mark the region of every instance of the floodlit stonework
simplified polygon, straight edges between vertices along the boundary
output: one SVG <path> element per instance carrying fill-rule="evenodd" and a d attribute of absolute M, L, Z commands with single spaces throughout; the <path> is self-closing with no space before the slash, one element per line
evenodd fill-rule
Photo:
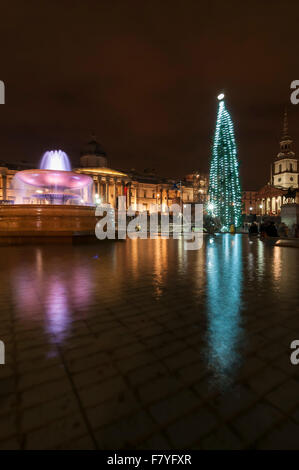
<path fill-rule="evenodd" d="M 279 216 L 281 212 L 281 207 L 285 202 L 284 197 L 290 188 L 295 191 L 299 186 L 299 171 L 298 160 L 293 149 L 293 141 L 288 132 L 288 122 L 287 113 L 285 112 L 284 117 L 283 130 L 280 142 L 280 150 L 271 166 L 270 179 L 266 185 L 260 189 L 255 191 L 244 191 L 242 199 L 243 205 L 243 213 L 247 215 L 252 214 L 262 216 L 266 215 L 275 216 Z M 296 201 L 299 205 L 299 192 L 297 192 Z"/>

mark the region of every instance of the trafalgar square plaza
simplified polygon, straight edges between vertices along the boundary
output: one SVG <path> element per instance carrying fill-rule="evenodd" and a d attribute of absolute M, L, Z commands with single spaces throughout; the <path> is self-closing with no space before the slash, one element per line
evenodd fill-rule
<path fill-rule="evenodd" d="M 117 202 L 108 203 L 107 192 L 99 191 L 92 173 L 73 170 L 68 156 L 61 150 L 50 150 L 44 154 L 38 169 L 15 171 L 10 191 L 15 193 L 15 201 L 0 206 L 1 278 L 1 354 L 0 449 L 168 449 L 187 448 L 210 449 L 274 448 L 291 444 L 294 449 L 298 446 L 296 435 L 299 388 L 295 345 L 298 305 L 298 237 L 281 235 L 269 231 L 275 227 L 273 216 L 251 217 L 243 214 L 238 155 L 233 122 L 222 93 L 217 99 L 216 123 L 211 154 L 207 199 L 187 203 L 176 197 L 169 205 L 153 204 L 148 211 L 137 201 L 128 206 L 132 184 L 125 184 Z M 280 210 L 298 207 L 298 203 L 288 199 Z M 175 184 L 178 195 L 183 185 Z"/>
<path fill-rule="evenodd" d="M 298 6 L 290 2 L 228 2 L 107 0 L 24 2 L 4 0 L 0 22 L 1 58 L 0 81 L 0 453 L 24 457 L 44 451 L 55 458 L 61 451 L 89 463 L 91 454 L 97 459 L 96 465 L 143 469 L 163 465 L 203 466 L 202 456 L 220 455 L 221 460 L 258 454 L 252 450 L 299 450 L 299 162 L 299 83 L 296 65 Z"/>

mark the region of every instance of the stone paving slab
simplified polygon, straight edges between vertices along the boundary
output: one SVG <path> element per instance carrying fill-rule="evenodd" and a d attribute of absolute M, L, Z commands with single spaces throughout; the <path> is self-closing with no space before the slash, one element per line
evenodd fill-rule
<path fill-rule="evenodd" d="M 144 240 L 134 245 L 123 244 L 117 259 L 113 246 L 104 249 L 99 262 L 94 259 L 99 247 L 65 247 L 61 250 L 45 247 L 9 247 L 0 261 L 0 272 L 5 272 L 0 285 L 0 337 L 6 344 L 6 364 L 0 367 L 0 449 L 184 449 L 260 449 L 299 448 L 299 368 L 290 364 L 290 341 L 299 337 L 298 296 L 296 255 L 280 251 L 274 254 L 281 257 L 279 274 L 273 274 L 273 249 L 268 250 L 262 265 L 258 246 L 244 245 L 242 250 L 256 250 L 254 261 L 258 273 L 253 277 L 246 260 L 243 268 L 242 295 L 237 285 L 227 291 L 227 303 L 219 302 L 220 310 L 214 313 L 214 302 L 219 300 L 209 277 L 209 268 L 203 276 L 199 254 L 188 252 L 184 263 L 174 241 L 169 247 L 176 255 L 161 264 L 159 239 L 154 244 Z M 242 299 L 237 315 L 225 310 L 225 305 L 233 305 L 235 288 Z M 228 265 L 219 281 L 218 288 L 231 277 L 236 264 Z M 133 258 L 138 244 L 139 256 Z"/>

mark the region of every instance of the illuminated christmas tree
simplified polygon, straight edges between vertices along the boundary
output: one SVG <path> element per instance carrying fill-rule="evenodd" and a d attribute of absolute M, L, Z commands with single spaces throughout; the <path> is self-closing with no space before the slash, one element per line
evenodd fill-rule
<path fill-rule="evenodd" d="M 239 177 L 239 166 L 237 156 L 237 151 L 232 120 L 225 106 L 224 95 L 220 94 L 218 97 L 219 102 L 215 135 L 212 150 L 212 155 L 210 168 L 208 213 L 213 217 L 217 217 L 220 221 L 223 231 L 228 230 L 232 224 L 236 227 L 241 226 L 241 189 Z"/>

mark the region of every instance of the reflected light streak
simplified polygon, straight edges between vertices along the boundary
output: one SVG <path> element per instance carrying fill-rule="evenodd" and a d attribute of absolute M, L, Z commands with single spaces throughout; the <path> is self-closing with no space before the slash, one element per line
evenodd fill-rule
<path fill-rule="evenodd" d="M 48 279 L 49 285 L 49 289 L 47 294 L 46 315 L 46 332 L 54 336 L 56 341 L 60 343 L 64 340 L 67 335 L 71 321 L 69 299 L 69 295 L 67 289 L 62 280 L 54 276 L 53 276 Z"/>
<path fill-rule="evenodd" d="M 153 274 L 154 274 L 153 278 L 154 284 L 154 295 L 157 300 L 162 296 L 163 292 L 163 288 L 165 281 L 165 276 L 167 269 L 167 257 L 168 243 L 167 245 L 168 240 L 162 238 L 158 238 L 160 239 L 155 240 L 154 259 L 154 270 Z"/>
<path fill-rule="evenodd" d="M 213 374 L 213 382 L 221 389 L 225 389 L 232 381 L 239 367 L 240 360 L 239 347 L 243 331 L 240 325 L 240 318 L 242 287 L 242 244 L 241 235 L 234 235 L 226 234 L 212 245 L 207 244 L 207 311 L 208 321 L 206 359 L 209 367 Z M 231 237 L 234 237 L 234 243 L 231 243 Z"/>
<path fill-rule="evenodd" d="M 273 279 L 275 284 L 280 283 L 281 279 L 282 271 L 282 251 L 281 247 L 274 246 L 273 249 L 273 263 L 272 267 L 273 269 Z"/>

